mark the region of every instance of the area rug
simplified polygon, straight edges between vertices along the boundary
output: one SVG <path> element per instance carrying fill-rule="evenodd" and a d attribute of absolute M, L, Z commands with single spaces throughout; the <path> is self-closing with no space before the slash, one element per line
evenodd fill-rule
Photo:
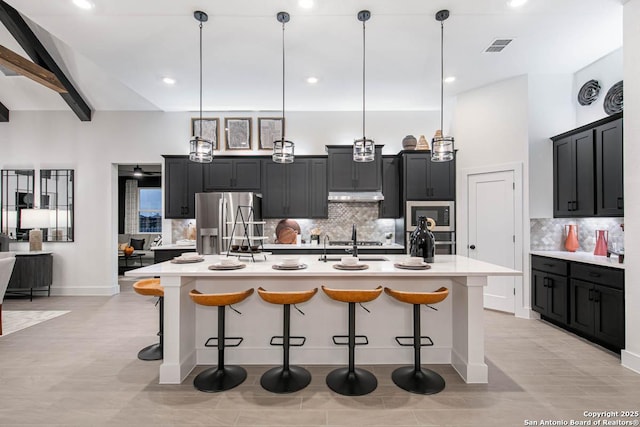
<path fill-rule="evenodd" d="M 21 330 L 38 324 L 62 315 L 69 313 L 70 311 L 59 310 L 39 311 L 35 310 L 25 311 L 15 311 L 3 310 L 2 315 L 2 323 L 3 334 L 0 338 Z"/>

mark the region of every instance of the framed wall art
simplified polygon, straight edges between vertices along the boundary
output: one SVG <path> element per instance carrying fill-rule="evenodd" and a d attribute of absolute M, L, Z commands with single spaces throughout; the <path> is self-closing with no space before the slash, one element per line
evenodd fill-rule
<path fill-rule="evenodd" d="M 283 126 L 283 118 L 270 118 L 266 117 L 264 118 L 258 118 L 259 146 L 258 148 L 264 150 L 273 150 L 273 141 L 281 139 Z"/>
<path fill-rule="evenodd" d="M 225 118 L 225 125 L 226 147 L 227 150 L 247 150 L 251 149 L 251 132 L 252 118 Z"/>
<path fill-rule="evenodd" d="M 219 128 L 219 118 L 202 118 L 202 123 L 201 122 L 200 118 L 191 118 L 191 135 L 194 136 L 198 135 L 213 142 L 213 150 L 218 150 L 219 148 L 218 144 Z M 200 131 L 201 123 L 202 125 L 202 134 Z"/>

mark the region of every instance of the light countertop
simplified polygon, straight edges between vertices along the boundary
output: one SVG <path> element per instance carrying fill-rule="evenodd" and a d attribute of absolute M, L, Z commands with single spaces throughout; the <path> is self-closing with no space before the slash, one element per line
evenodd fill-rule
<path fill-rule="evenodd" d="M 195 242 L 194 244 L 188 244 L 190 245 L 182 244 L 170 244 L 152 247 L 148 248 L 151 250 L 174 250 L 178 249 L 191 250 L 195 250 L 196 248 Z"/>
<path fill-rule="evenodd" d="M 283 258 L 292 257 L 285 255 L 268 255 L 266 261 L 260 256 L 256 256 L 256 263 L 244 257 L 240 260 L 246 264 L 245 268 L 234 270 L 209 270 L 208 266 L 218 263 L 225 256 L 215 255 L 206 255 L 203 262 L 183 264 L 176 264 L 169 261 L 144 267 L 126 272 L 125 275 L 134 277 L 157 276 L 178 277 L 182 276 L 199 277 L 213 277 L 288 276 L 293 277 L 334 276 L 351 277 L 374 276 L 391 276 L 404 277 L 419 276 L 423 277 L 484 276 L 515 276 L 523 274 L 518 271 L 457 255 L 437 255 L 430 269 L 422 270 L 409 270 L 396 268 L 393 264 L 406 259 L 407 255 L 382 255 L 389 261 L 366 261 L 367 254 L 359 258 L 370 267 L 363 270 L 341 270 L 333 268 L 337 261 L 322 262 L 318 260 L 318 255 L 305 255 L 299 256 L 300 262 L 307 265 L 307 269 L 295 270 L 276 270 L 271 267 L 281 262 Z M 367 255 L 374 258 L 383 256 Z"/>
<path fill-rule="evenodd" d="M 322 243 L 318 245 L 312 245 L 309 243 L 299 245 L 295 244 L 264 244 L 264 250 L 285 249 L 313 249 L 322 250 L 323 248 Z M 375 249 L 400 249 L 404 250 L 404 246 L 399 244 L 395 244 L 387 245 L 383 244 L 383 245 L 372 246 L 366 245 L 358 245 L 358 250 Z M 327 245 L 326 248 L 329 249 L 351 249 L 353 245 Z"/>
<path fill-rule="evenodd" d="M 530 251 L 531 255 L 543 256 L 577 262 L 621 269 L 625 269 L 625 264 L 618 263 L 618 256 L 612 254 L 610 258 L 603 256 L 596 256 L 589 252 L 579 252 L 557 251 Z"/>

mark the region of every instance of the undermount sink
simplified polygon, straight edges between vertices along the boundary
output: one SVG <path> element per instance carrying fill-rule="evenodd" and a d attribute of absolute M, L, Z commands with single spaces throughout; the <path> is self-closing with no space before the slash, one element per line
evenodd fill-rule
<path fill-rule="evenodd" d="M 389 261 L 389 259 L 385 257 L 381 256 L 370 256 L 364 255 L 358 257 L 361 262 L 370 261 Z M 326 257 L 326 261 L 341 261 L 342 257 L 343 256 L 329 255 Z M 324 256 L 320 256 L 318 260 L 321 261 L 325 261 L 325 260 Z"/>

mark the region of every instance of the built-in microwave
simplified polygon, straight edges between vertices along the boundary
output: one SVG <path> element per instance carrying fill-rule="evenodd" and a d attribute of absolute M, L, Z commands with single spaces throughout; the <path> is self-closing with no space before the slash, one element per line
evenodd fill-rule
<path fill-rule="evenodd" d="M 442 232 L 455 232 L 455 202 L 451 201 L 406 201 L 405 225 L 406 231 L 410 232 L 414 230 L 418 223 L 418 218 L 422 216 L 433 219 L 436 224 L 433 231 Z"/>

